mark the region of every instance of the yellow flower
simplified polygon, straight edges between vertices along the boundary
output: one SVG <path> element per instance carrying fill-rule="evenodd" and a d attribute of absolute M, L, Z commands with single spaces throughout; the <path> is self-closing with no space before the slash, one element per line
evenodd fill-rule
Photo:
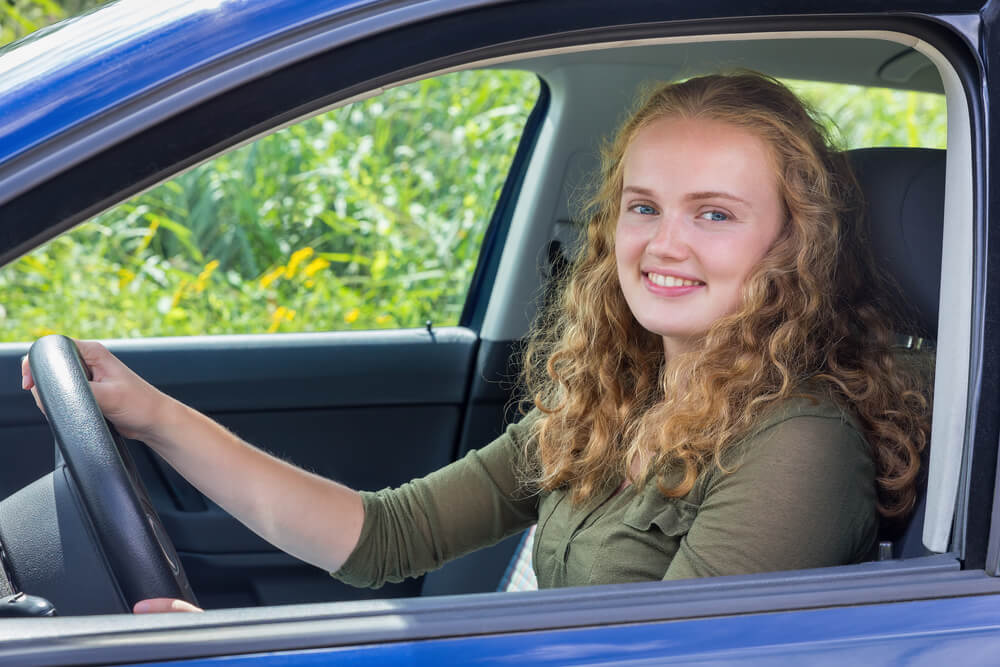
<path fill-rule="evenodd" d="M 271 314 L 271 323 L 267 331 L 269 333 L 274 333 L 279 328 L 281 323 L 283 320 L 286 309 L 284 306 L 280 306 Z"/>
<path fill-rule="evenodd" d="M 174 293 L 170 306 L 169 311 L 176 307 L 179 303 L 189 283 L 189 280 L 184 280 Z"/>
<path fill-rule="evenodd" d="M 128 285 L 135 278 L 135 274 L 131 271 L 124 268 L 118 270 L 117 274 L 119 278 L 118 283 L 118 288 L 122 289 Z"/>
<path fill-rule="evenodd" d="M 296 272 L 298 265 L 303 261 L 309 258 L 314 252 L 313 248 L 307 246 L 298 250 L 292 254 L 288 263 L 285 273 L 286 278 L 293 278 Z"/>
<path fill-rule="evenodd" d="M 147 229 L 142 241 L 137 249 L 136 254 L 137 255 L 147 248 L 155 235 L 157 230 L 160 225 L 160 219 L 155 216 Z"/>
<path fill-rule="evenodd" d="M 283 265 L 276 268 L 262 276 L 259 282 L 259 286 L 264 290 L 282 276 L 286 268 Z"/>
<path fill-rule="evenodd" d="M 271 314 L 271 323 L 267 331 L 269 333 L 273 333 L 277 331 L 283 321 L 292 321 L 296 315 L 296 311 L 293 309 L 289 309 L 284 306 L 280 306 Z"/>
<path fill-rule="evenodd" d="M 385 314 L 381 314 L 375 318 L 375 322 L 380 325 L 387 324 L 391 319 L 390 315 Z"/>
<path fill-rule="evenodd" d="M 347 312 L 344 316 L 344 320 L 349 324 L 354 323 L 358 318 L 360 314 L 359 309 L 355 308 Z"/>
<path fill-rule="evenodd" d="M 219 260 L 213 260 L 207 264 L 204 269 L 199 275 L 195 283 L 194 288 L 199 293 L 205 289 L 212 274 L 219 265 Z"/>
<path fill-rule="evenodd" d="M 315 258 L 304 268 L 303 273 L 308 277 L 313 277 L 318 272 L 325 269 L 330 266 L 330 262 L 323 258 Z"/>

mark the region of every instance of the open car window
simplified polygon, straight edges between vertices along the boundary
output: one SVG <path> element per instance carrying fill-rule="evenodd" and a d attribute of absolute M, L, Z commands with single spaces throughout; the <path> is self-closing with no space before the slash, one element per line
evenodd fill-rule
<path fill-rule="evenodd" d="M 315 116 L 215 158 L 105 212 L 0 270 L 2 341 L 27 341 L 55 331 L 85 339 L 379 329 L 457 325 L 488 225 L 529 114 L 539 96 L 539 79 L 530 72 L 511 70 L 470 70 L 401 85 L 374 97 Z"/>

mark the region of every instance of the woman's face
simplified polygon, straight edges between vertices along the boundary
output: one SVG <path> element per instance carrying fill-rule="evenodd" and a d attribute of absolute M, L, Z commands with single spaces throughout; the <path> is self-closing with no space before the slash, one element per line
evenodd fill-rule
<path fill-rule="evenodd" d="M 615 245 L 619 282 L 631 311 L 642 327 L 663 337 L 667 356 L 681 352 L 721 317 L 736 311 L 741 306 L 741 289 L 746 279 L 779 235 L 784 217 L 771 150 L 761 139 L 741 128 L 720 121 L 684 118 L 664 118 L 654 122 L 638 132 L 624 154 L 623 191 L 616 230 Z"/>

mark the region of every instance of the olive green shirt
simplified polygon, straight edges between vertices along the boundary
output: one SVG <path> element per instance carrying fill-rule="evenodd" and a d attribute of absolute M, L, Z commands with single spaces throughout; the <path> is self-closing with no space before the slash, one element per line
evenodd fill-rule
<path fill-rule="evenodd" d="M 714 465 L 704 471 L 686 497 L 673 499 L 663 496 L 655 483 L 609 490 L 575 506 L 565 490 L 529 494 L 519 482 L 517 460 L 524 454 L 530 416 L 511 426 L 496 441 L 429 475 L 394 489 L 362 493 L 365 517 L 358 545 L 335 577 L 353 585 L 373 587 L 422 574 L 468 552 L 492 544 L 537 522 L 532 562 L 541 588 L 723 575 L 840 565 L 868 560 L 873 552 L 878 528 L 874 467 L 868 446 L 853 419 L 827 400 L 795 397 L 770 412 L 750 434 L 727 451 L 726 473 Z"/>

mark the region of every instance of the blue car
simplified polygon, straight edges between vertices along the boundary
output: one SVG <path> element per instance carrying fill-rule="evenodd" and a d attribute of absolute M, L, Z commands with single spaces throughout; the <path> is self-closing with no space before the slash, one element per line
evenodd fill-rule
<path fill-rule="evenodd" d="M 23 665 L 155 664 L 260 666 L 405 662 L 440 664 L 934 663 L 995 664 L 1000 654 L 1000 525 L 995 521 L 1000 413 L 1000 338 L 1000 260 L 990 224 L 1000 158 L 991 149 L 1000 84 L 1000 8 L 982 0 L 811 1 L 487 0 L 121 0 L 0 49 L 0 329 L 0 498 L 1 586 L 0 663 Z M 112 436 L 72 366 L 72 350 L 54 337 L 32 351 L 33 369 L 59 377 L 60 404 L 45 419 L 20 385 L 20 362 L 35 337 L 51 332 L 99 338 L 141 376 L 267 450 L 355 488 L 378 489 L 425 475 L 496 437 L 511 419 L 518 348 L 555 275 L 578 243 L 576 204 L 597 167 L 599 146 L 650 82 L 747 67 L 788 81 L 804 98 L 817 89 L 839 91 L 836 105 L 818 110 L 839 123 L 867 200 L 873 249 L 915 308 L 917 329 L 901 334 L 901 346 L 935 350 L 933 426 L 917 510 L 905 525 L 885 526 L 877 561 L 837 567 L 694 580 L 524 591 L 515 568 L 522 535 L 454 561 L 438 571 L 373 591 L 353 589 L 267 544 L 202 495 L 142 445 Z M 165 595 L 197 601 L 208 613 L 133 616 L 135 600 Z M 451 101 L 429 109 L 433 94 Z"/>

